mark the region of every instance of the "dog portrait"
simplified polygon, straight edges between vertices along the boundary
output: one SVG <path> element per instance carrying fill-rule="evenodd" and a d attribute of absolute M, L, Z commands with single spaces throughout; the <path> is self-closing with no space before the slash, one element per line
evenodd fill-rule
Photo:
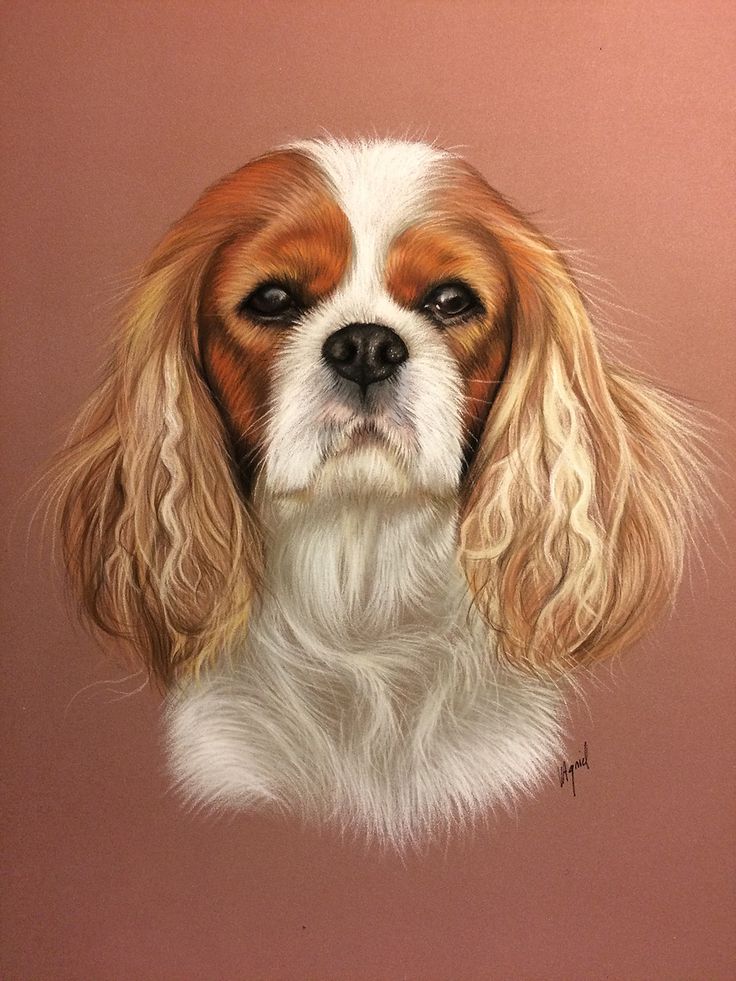
<path fill-rule="evenodd" d="M 417 141 L 326 139 L 293 143 L 260 156 L 210 187 L 154 248 L 130 294 L 109 364 L 53 470 L 53 488 L 68 574 L 86 619 L 143 662 L 153 682 L 164 688 L 167 749 L 174 782 L 188 800 L 218 808 L 276 807 L 403 846 L 470 820 L 537 788 L 561 754 L 566 693 L 582 670 L 631 646 L 674 598 L 705 482 L 698 422 L 684 403 L 616 361 L 595 326 L 567 256 L 461 157 Z"/>

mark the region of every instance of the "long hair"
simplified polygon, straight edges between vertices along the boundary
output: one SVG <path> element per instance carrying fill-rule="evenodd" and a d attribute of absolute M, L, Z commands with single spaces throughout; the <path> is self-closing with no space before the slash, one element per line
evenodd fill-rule
<path fill-rule="evenodd" d="M 698 517 L 708 484 L 706 455 L 702 448 L 701 428 L 692 409 L 635 373 L 603 361 L 586 307 L 562 253 L 499 196 L 485 194 L 484 216 L 505 256 L 511 283 L 512 342 L 507 372 L 488 419 L 467 482 L 459 553 L 476 607 L 495 632 L 498 652 L 510 661 L 533 670 L 563 670 L 616 652 L 636 640 L 673 596 L 682 574 L 684 548 Z"/>
<path fill-rule="evenodd" d="M 130 297 L 113 354 L 103 380 L 82 411 L 67 443 L 52 469 L 50 496 L 56 503 L 65 563 L 84 612 L 99 628 L 128 642 L 158 681 L 167 686 L 183 672 L 197 672 L 200 666 L 226 651 L 245 623 L 260 579 L 261 545 L 257 527 L 241 489 L 222 423 L 200 369 L 197 324 L 201 291 L 211 257 L 239 216 L 222 207 L 222 197 L 235 200 L 230 181 L 222 182 L 219 200 L 207 195 L 169 232 L 148 261 Z"/>
<path fill-rule="evenodd" d="M 476 608 L 495 633 L 498 654 L 529 670 L 559 670 L 615 652 L 636 639 L 672 596 L 682 573 L 684 548 L 708 483 L 696 418 L 689 409 L 636 374 L 603 362 L 585 305 L 561 253 L 482 181 L 473 193 L 471 220 L 486 228 L 503 255 L 510 282 L 511 349 L 506 373 L 486 422 L 463 489 L 459 554 Z M 57 504 L 65 562 L 85 614 L 102 630 L 125 639 L 164 686 L 227 653 L 244 629 L 262 579 L 263 545 L 222 419 L 201 367 L 198 327 L 202 291 L 218 249 L 238 235 L 256 233 L 265 213 L 284 208 L 283 191 L 265 191 L 263 177 L 273 173 L 295 187 L 306 180 L 297 157 L 271 154 L 236 172 L 205 193 L 156 248 L 132 293 L 104 380 L 86 405 L 52 473 L 51 494 Z"/>

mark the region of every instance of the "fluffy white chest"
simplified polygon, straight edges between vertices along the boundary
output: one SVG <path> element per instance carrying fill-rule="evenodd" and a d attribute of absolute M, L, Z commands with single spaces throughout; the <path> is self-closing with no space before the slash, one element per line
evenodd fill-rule
<path fill-rule="evenodd" d="M 181 785 L 196 801 L 239 806 L 269 802 L 403 843 L 534 786 L 559 752 L 558 698 L 554 687 L 507 668 L 496 659 L 485 628 L 472 611 L 456 558 L 454 504 L 446 502 L 379 504 L 334 499 L 322 507 L 272 503 L 263 510 L 268 537 L 268 578 L 262 603 L 251 622 L 245 642 L 231 660 L 170 700 L 168 717 L 171 763 Z"/>

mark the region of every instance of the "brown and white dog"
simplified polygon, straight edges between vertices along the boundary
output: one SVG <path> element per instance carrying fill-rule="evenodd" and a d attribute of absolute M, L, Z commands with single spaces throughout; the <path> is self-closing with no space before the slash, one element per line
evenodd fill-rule
<path fill-rule="evenodd" d="M 583 300 L 559 251 L 461 159 L 431 146 L 406 141 L 297 143 L 258 158 L 210 188 L 166 236 L 142 270 L 107 377 L 83 413 L 58 468 L 56 485 L 67 565 L 88 615 L 101 629 L 125 639 L 169 692 L 167 720 L 172 765 L 178 781 L 197 801 L 239 806 L 268 802 L 359 827 L 401 844 L 532 788 L 560 751 L 561 677 L 634 641 L 673 594 L 702 481 L 696 427 L 684 407 L 633 373 L 603 361 Z"/>

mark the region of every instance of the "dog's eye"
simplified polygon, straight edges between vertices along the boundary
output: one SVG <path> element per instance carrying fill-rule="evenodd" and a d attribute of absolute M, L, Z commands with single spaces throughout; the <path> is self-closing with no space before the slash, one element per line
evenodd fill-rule
<path fill-rule="evenodd" d="M 435 287 L 425 298 L 421 307 L 437 320 L 444 323 L 465 317 L 478 309 L 480 304 L 474 293 L 462 283 L 448 283 Z"/>
<path fill-rule="evenodd" d="M 261 320 L 271 320 L 287 322 L 295 319 L 299 311 L 299 305 L 296 299 L 282 286 L 272 283 L 266 283 L 256 289 L 238 305 L 237 312 Z"/>

